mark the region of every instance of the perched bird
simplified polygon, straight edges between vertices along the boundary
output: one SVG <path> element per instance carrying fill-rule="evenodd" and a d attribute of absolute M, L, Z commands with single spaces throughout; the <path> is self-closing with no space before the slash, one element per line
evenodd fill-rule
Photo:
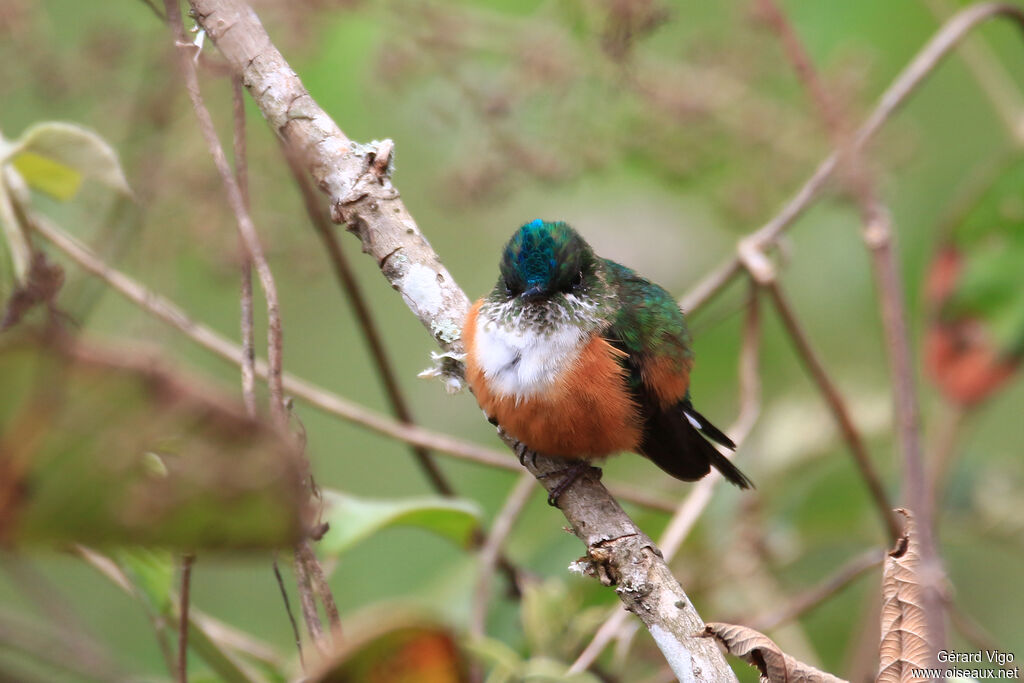
<path fill-rule="evenodd" d="M 500 264 L 500 277 L 490 294 L 473 305 L 464 324 L 467 381 L 488 418 L 531 451 L 576 460 L 567 477 L 553 489 L 548 503 L 556 504 L 558 497 L 593 460 L 626 450 L 644 455 L 673 477 L 686 481 L 700 480 L 714 465 L 731 483 L 746 489 L 751 481 L 705 438 L 734 450 L 736 444 L 693 408 L 688 387 L 693 355 L 683 313 L 667 291 L 614 261 L 598 257 L 586 241 L 567 223 L 535 220 L 522 226 L 506 244 Z"/>

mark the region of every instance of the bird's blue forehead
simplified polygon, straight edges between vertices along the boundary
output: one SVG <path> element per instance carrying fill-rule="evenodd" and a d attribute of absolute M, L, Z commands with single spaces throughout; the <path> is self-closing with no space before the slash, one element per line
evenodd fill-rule
<path fill-rule="evenodd" d="M 525 224 L 519 228 L 506 245 L 501 264 L 502 273 L 507 285 L 514 290 L 518 285 L 527 288 L 535 286 L 547 286 L 557 281 L 570 269 L 574 274 L 579 268 L 580 252 L 586 248 L 585 242 L 570 226 L 562 222 L 550 222 L 537 219 Z"/>

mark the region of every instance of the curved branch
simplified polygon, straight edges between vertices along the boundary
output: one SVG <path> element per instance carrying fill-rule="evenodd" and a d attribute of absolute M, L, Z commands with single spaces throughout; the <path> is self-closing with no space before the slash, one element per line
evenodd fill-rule
<path fill-rule="evenodd" d="M 349 140 L 311 97 L 271 41 L 253 11 L 239 0 L 190 0 L 197 20 L 244 82 L 271 127 L 297 151 L 322 190 L 328 195 L 334 220 L 345 223 L 362 241 L 364 250 L 375 258 L 385 276 L 445 352 L 462 352 L 460 329 L 470 303 L 419 230 L 390 181 L 388 169 L 392 147 L 389 141 L 365 147 Z M 587 475 L 560 497 L 561 510 L 587 548 L 587 560 L 579 566 L 616 590 L 624 605 L 642 619 L 679 679 L 691 681 L 728 681 L 736 678 L 713 642 L 697 637 L 704 625 L 652 541 L 635 525 L 599 481 Z M 565 468 L 561 460 L 539 457 L 527 467 L 548 487 L 555 483 L 551 474 Z M 461 374 L 461 364 L 452 360 L 447 371 L 454 376 Z"/>
<path fill-rule="evenodd" d="M 863 150 L 880 129 L 963 38 L 979 25 L 992 18 L 1001 17 L 1012 21 L 1024 30 L 1024 9 L 1011 3 L 983 2 L 965 8 L 946 21 L 884 92 L 870 116 L 855 132 L 848 153 L 856 154 Z M 840 151 L 834 151 L 820 163 L 811 176 L 773 218 L 739 243 L 749 240 L 763 249 L 774 243 L 818 197 L 840 166 Z M 723 289 L 741 269 L 742 263 L 738 253 L 726 260 L 694 287 L 681 301 L 682 308 L 690 312 L 704 305 Z"/>

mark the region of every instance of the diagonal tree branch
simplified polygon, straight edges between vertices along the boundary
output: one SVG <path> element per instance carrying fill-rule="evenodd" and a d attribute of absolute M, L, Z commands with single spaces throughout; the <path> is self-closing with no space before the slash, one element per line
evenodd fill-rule
<path fill-rule="evenodd" d="M 788 603 L 778 609 L 755 616 L 744 622 L 746 626 L 762 632 L 772 630 L 792 620 L 813 609 L 841 591 L 866 572 L 882 564 L 886 553 L 879 549 L 871 549 L 853 558 L 819 583 L 792 597 Z"/>
<path fill-rule="evenodd" d="M 288 419 L 284 401 L 283 378 L 283 328 L 276 284 L 249 210 L 246 193 L 241 189 L 239 180 L 231 170 L 215 129 L 212 117 L 204 103 L 199 83 L 197 67 L 190 54 L 178 49 L 176 55 L 200 129 L 223 184 L 228 203 L 236 219 L 237 230 L 249 259 L 255 268 L 267 306 L 268 326 L 267 333 L 268 383 L 270 391 L 270 413 L 277 424 L 285 424 Z M 305 540 L 294 547 L 295 567 L 305 565 L 301 573 L 313 580 L 298 583 L 303 605 L 319 596 L 328 616 L 332 633 L 340 632 L 340 622 L 332 593 L 324 580 L 316 580 L 323 575 L 318 561 Z M 188 46 L 179 7 L 179 0 L 164 0 L 167 22 L 179 48 Z M 319 616 L 314 606 L 312 614 L 304 610 L 309 631 L 321 649 L 326 649 L 326 644 L 321 641 Z M 316 592 L 308 596 L 303 593 L 311 588 Z M 246 365 L 243 359 L 243 382 Z M 183 662 L 181 676 L 185 677 Z M 239 175 L 244 182 L 244 171 Z M 187 599 L 187 594 L 183 592 L 183 600 Z"/>
<path fill-rule="evenodd" d="M 997 2 L 983 2 L 966 7 L 947 20 L 883 93 L 871 114 L 851 136 L 849 153 L 856 154 L 864 150 L 881 128 L 906 101 L 964 37 L 981 24 L 993 18 L 1004 18 L 1024 28 L 1024 9 L 1013 4 Z M 748 243 L 760 250 L 767 249 L 785 232 L 822 193 L 839 168 L 841 152 L 837 150 L 821 161 L 812 174 L 774 217 L 738 243 L 738 252 Z M 690 290 L 680 302 L 683 309 L 691 312 L 704 305 L 720 292 L 742 269 L 741 256 L 737 253 L 724 261 Z"/>
<path fill-rule="evenodd" d="M 356 316 L 393 413 L 404 424 L 414 424 L 412 414 L 398 381 L 394 367 L 385 347 L 381 333 L 361 287 L 353 271 L 334 231 L 334 227 L 321 199 L 300 162 L 287 146 L 282 145 L 288 164 L 302 197 L 307 215 L 325 249 L 335 275 Z M 455 496 L 455 490 L 439 467 L 432 454 L 424 446 L 412 445 L 411 450 L 417 462 L 435 490 L 445 496 Z"/>
<path fill-rule="evenodd" d="M 777 280 L 764 285 L 797 351 L 799 357 L 812 377 L 829 407 L 859 471 L 875 503 L 875 507 L 887 529 L 890 541 L 894 542 L 902 530 L 896 517 L 880 476 L 872 460 L 862 437 L 855 425 L 845 401 L 827 372 L 824 365 L 799 322 L 793 309 Z"/>
<path fill-rule="evenodd" d="M 364 251 L 374 257 L 385 276 L 445 352 L 463 351 L 459 335 L 469 302 L 420 231 L 389 180 L 388 169 L 392 148 L 390 140 L 366 147 L 350 141 L 313 100 L 268 37 L 254 12 L 239 0 L 190 0 L 197 20 L 241 78 L 275 132 L 298 152 L 319 186 L 328 195 L 334 220 L 344 223 L 361 239 Z M 735 680 L 730 668 L 712 642 L 696 637 L 704 625 L 653 543 L 632 521 L 594 476 L 585 476 L 559 498 L 564 515 L 588 550 L 582 569 L 615 587 L 624 604 L 641 617 L 678 677 L 684 680 L 709 681 Z M 565 468 L 561 460 L 539 457 L 526 467 L 549 488 L 557 482 L 551 475 Z M 445 370 L 452 380 L 461 376 L 461 363 L 450 357 Z"/>

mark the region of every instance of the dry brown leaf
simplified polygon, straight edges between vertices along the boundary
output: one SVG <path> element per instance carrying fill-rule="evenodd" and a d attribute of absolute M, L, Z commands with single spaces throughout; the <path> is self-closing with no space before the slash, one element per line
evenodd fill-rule
<path fill-rule="evenodd" d="M 881 622 L 880 664 L 877 683 L 898 683 L 921 680 L 911 676 L 911 670 L 928 667 L 930 649 L 927 643 L 927 624 L 923 601 L 923 592 L 917 574 L 919 558 L 914 517 L 906 510 L 901 508 L 896 510 L 905 517 L 906 521 L 904 532 L 885 561 L 882 587 L 883 599 Z"/>
<path fill-rule="evenodd" d="M 748 627 L 722 623 L 707 623 L 705 635 L 714 637 L 725 647 L 729 654 L 739 657 L 759 670 L 761 674 L 761 681 L 768 683 L 846 683 L 844 680 L 805 664 L 782 652 L 770 638 Z"/>

